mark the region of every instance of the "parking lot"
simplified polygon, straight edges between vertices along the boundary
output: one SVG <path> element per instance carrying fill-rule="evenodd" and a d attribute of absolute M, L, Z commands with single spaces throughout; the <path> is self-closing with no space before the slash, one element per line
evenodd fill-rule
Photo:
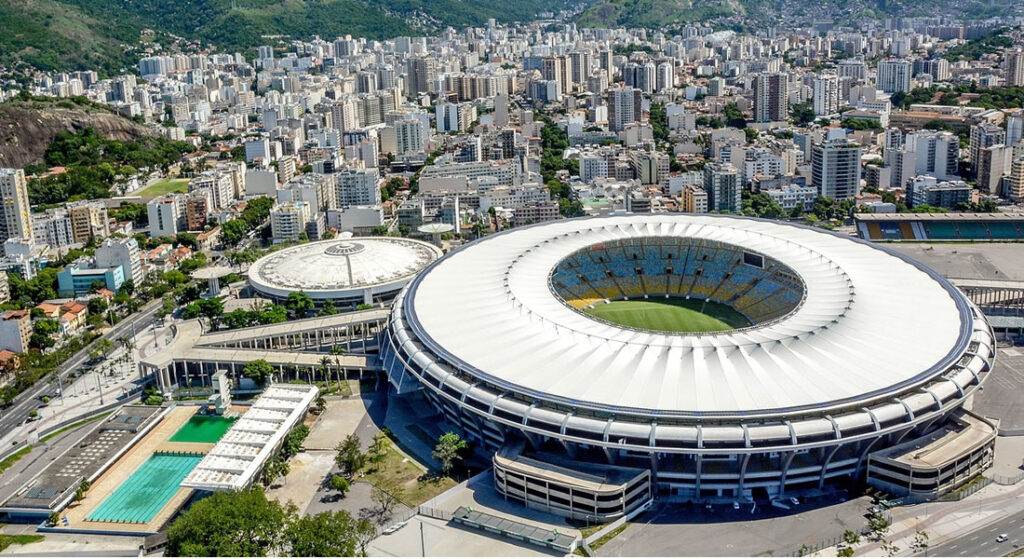
<path fill-rule="evenodd" d="M 1024 431 L 1024 347 L 1002 347 L 997 350 L 996 363 L 984 386 L 974 398 L 973 411 L 982 415 L 999 419 L 1001 432 Z"/>
<path fill-rule="evenodd" d="M 834 497 L 811 500 L 786 511 L 759 503 L 753 515 L 749 504 L 734 511 L 731 505 L 716 505 L 709 511 L 702 506 L 676 503 L 663 503 L 641 516 L 625 530 L 597 551 L 598 556 L 784 556 L 795 552 L 803 545 L 813 546 L 821 541 L 840 536 L 846 529 L 861 530 L 866 524 L 865 514 L 871 502 L 867 497 L 845 500 Z"/>

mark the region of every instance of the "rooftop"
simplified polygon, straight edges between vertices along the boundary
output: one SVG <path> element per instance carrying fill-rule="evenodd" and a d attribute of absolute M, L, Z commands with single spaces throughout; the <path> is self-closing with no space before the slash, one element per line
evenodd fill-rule
<path fill-rule="evenodd" d="M 257 290 L 283 296 L 294 291 L 303 291 L 315 298 L 338 297 L 345 292 L 405 282 L 441 255 L 441 250 L 428 243 L 396 237 L 361 237 L 356 238 L 315 242 L 287 248 L 264 257 L 253 264 L 249 271 L 249 280 Z"/>
<path fill-rule="evenodd" d="M 297 425 L 301 423 L 309 406 L 316 397 L 318 390 L 314 385 L 275 384 L 268 387 L 243 416 L 238 420 L 185 478 L 180 486 L 189 488 L 210 491 L 239 490 L 247 487 L 276 449 L 278 443 Z"/>

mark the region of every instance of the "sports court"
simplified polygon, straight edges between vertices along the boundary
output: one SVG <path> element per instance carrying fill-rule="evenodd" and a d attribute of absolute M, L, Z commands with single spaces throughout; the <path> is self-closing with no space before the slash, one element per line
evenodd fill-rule
<path fill-rule="evenodd" d="M 632 328 L 666 332 L 695 333 L 717 332 L 750 326 L 750 321 L 740 313 L 723 304 L 695 299 L 675 298 L 652 298 L 640 300 L 619 300 L 606 303 L 599 303 L 584 309 L 586 313 L 605 321 Z"/>

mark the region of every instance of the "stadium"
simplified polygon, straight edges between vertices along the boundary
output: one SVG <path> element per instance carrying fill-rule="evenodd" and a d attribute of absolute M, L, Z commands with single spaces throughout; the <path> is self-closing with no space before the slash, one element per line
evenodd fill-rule
<path fill-rule="evenodd" d="M 441 250 L 428 243 L 411 239 L 388 237 L 364 237 L 314 242 L 286 248 L 272 253 L 253 263 L 248 272 L 249 283 L 256 292 L 276 302 L 285 300 L 290 293 L 305 292 L 319 306 L 329 300 L 339 307 L 388 302 L 423 268 L 441 256 Z"/>
<path fill-rule="evenodd" d="M 983 315 L 954 286 L 933 271 L 889 249 L 820 229 L 734 216 L 665 214 L 583 218 L 538 224 L 493 235 L 455 250 L 426 268 L 396 298 L 387 330 L 382 335 L 381 362 L 398 393 L 424 398 L 469 438 L 492 455 L 495 483 L 500 493 L 534 507 L 578 517 L 613 518 L 657 497 L 695 500 L 776 498 L 837 483 L 868 481 L 921 493 L 938 493 L 962 482 L 991 462 L 991 423 L 964 409 L 987 376 L 995 355 L 993 335 Z M 943 451 L 921 459 L 927 445 L 942 445 Z M 918 450 L 912 460 L 900 453 L 908 443 Z"/>

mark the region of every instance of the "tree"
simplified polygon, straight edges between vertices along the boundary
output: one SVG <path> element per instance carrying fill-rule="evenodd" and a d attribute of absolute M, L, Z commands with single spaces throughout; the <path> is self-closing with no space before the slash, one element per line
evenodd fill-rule
<path fill-rule="evenodd" d="M 269 487 L 278 479 L 288 475 L 290 471 L 290 464 L 280 456 L 275 456 L 264 466 L 262 480 L 264 486 Z"/>
<path fill-rule="evenodd" d="M 284 306 L 287 310 L 290 317 L 295 318 L 305 318 L 313 309 L 316 306 L 312 299 L 305 293 L 300 291 L 290 293 L 285 301 Z"/>
<path fill-rule="evenodd" d="M 245 364 L 242 371 L 244 376 L 251 379 L 258 384 L 262 385 L 270 378 L 274 371 L 273 366 L 267 361 L 263 359 L 258 359 Z"/>
<path fill-rule="evenodd" d="M 925 552 L 929 546 L 928 542 L 929 540 L 929 535 L 926 531 L 918 530 L 915 534 L 911 544 L 911 549 L 914 554 Z"/>
<path fill-rule="evenodd" d="M 885 540 L 880 547 L 882 551 L 886 552 L 888 557 L 892 557 L 896 556 L 899 552 L 901 548 L 893 543 L 886 541 Z"/>
<path fill-rule="evenodd" d="M 808 100 L 807 102 L 796 104 L 791 106 L 791 119 L 793 123 L 798 126 L 805 126 L 813 122 L 814 122 L 815 116 L 812 105 L 812 101 Z"/>
<path fill-rule="evenodd" d="M 305 424 L 300 424 L 292 429 L 283 441 L 280 453 L 283 458 L 288 459 L 301 452 L 303 442 L 309 433 L 309 429 Z"/>
<path fill-rule="evenodd" d="M 30 338 L 30 344 L 42 350 L 52 347 L 55 343 L 52 336 L 60 330 L 60 325 L 55 319 L 45 318 L 35 322 L 34 330 Z"/>
<path fill-rule="evenodd" d="M 840 544 L 837 548 L 837 557 L 854 557 L 854 549 L 848 546 Z"/>
<path fill-rule="evenodd" d="M 342 469 L 343 473 L 351 475 L 363 467 L 365 463 L 365 456 L 361 451 L 361 443 L 359 437 L 354 434 L 349 434 L 336 448 L 337 453 L 335 459 L 336 464 Z"/>
<path fill-rule="evenodd" d="M 848 529 L 844 531 L 843 537 L 843 541 L 851 546 L 860 542 L 860 534 L 852 530 Z"/>
<path fill-rule="evenodd" d="M 326 299 L 319 313 L 320 316 L 328 316 L 336 314 L 339 312 L 332 299 Z"/>
<path fill-rule="evenodd" d="M 98 315 L 102 315 L 107 310 L 108 306 L 107 302 L 101 297 L 95 297 L 90 299 L 87 306 L 90 314 Z"/>
<path fill-rule="evenodd" d="M 10 405 L 18 394 L 18 389 L 9 384 L 0 387 L 0 406 L 6 407 L 6 406 Z"/>
<path fill-rule="evenodd" d="M 357 537 L 357 522 L 345 511 L 336 511 L 301 517 L 294 520 L 284 529 L 283 539 L 289 550 L 289 554 L 294 557 L 348 557 L 355 556 L 359 541 Z"/>
<path fill-rule="evenodd" d="M 165 553 L 169 556 L 233 556 L 256 557 L 272 554 L 281 543 L 281 528 L 294 513 L 294 509 L 287 509 L 275 501 L 268 501 L 260 488 L 255 488 L 237 492 L 216 492 L 194 504 L 177 518 L 169 528 L 167 534 L 168 541 Z"/>
<path fill-rule="evenodd" d="M 360 554 L 366 557 L 366 545 L 371 541 L 377 537 L 377 529 L 373 523 L 366 519 L 361 519 L 357 522 L 355 535 Z"/>
<path fill-rule="evenodd" d="M 193 249 L 197 249 L 197 236 L 194 234 L 185 232 L 181 232 L 176 235 L 176 239 L 179 244 Z"/>
<path fill-rule="evenodd" d="M 188 281 L 188 277 L 180 271 L 176 270 L 169 270 L 163 274 L 163 279 L 169 284 L 173 287 L 179 285 L 186 283 Z"/>
<path fill-rule="evenodd" d="M 379 432 L 374 437 L 368 449 L 368 454 L 372 462 L 377 466 L 386 457 L 390 447 L 390 440 L 384 432 Z"/>
<path fill-rule="evenodd" d="M 91 482 L 85 479 L 82 479 L 76 491 L 74 497 L 76 501 L 81 501 L 84 497 L 87 492 L 91 487 Z"/>
<path fill-rule="evenodd" d="M 868 518 L 868 527 L 869 531 L 876 540 L 881 540 L 889 530 L 891 525 L 889 518 L 880 512 L 873 512 Z"/>
<path fill-rule="evenodd" d="M 467 442 L 454 432 L 447 432 L 438 438 L 438 441 L 432 453 L 434 458 L 441 462 L 442 473 L 446 475 L 451 471 L 457 461 L 462 459 L 462 452 L 468 447 Z"/>
<path fill-rule="evenodd" d="M 350 484 L 348 480 L 341 476 L 335 475 L 329 479 L 329 488 L 337 492 L 342 499 L 350 488 Z"/>
<path fill-rule="evenodd" d="M 209 320 L 212 327 L 216 330 L 217 320 L 223 313 L 224 309 L 222 301 L 218 298 L 214 297 L 215 298 L 203 299 L 197 302 L 200 314 Z"/>
<path fill-rule="evenodd" d="M 722 114 L 725 120 L 725 124 L 728 126 L 738 128 L 746 128 L 747 123 L 736 103 L 728 103 L 723 107 Z"/>
<path fill-rule="evenodd" d="M 380 509 L 378 513 L 382 523 L 391 517 L 393 510 L 401 501 L 401 488 L 395 483 L 391 481 L 383 481 L 379 485 L 375 485 L 371 490 L 370 498 Z"/>

